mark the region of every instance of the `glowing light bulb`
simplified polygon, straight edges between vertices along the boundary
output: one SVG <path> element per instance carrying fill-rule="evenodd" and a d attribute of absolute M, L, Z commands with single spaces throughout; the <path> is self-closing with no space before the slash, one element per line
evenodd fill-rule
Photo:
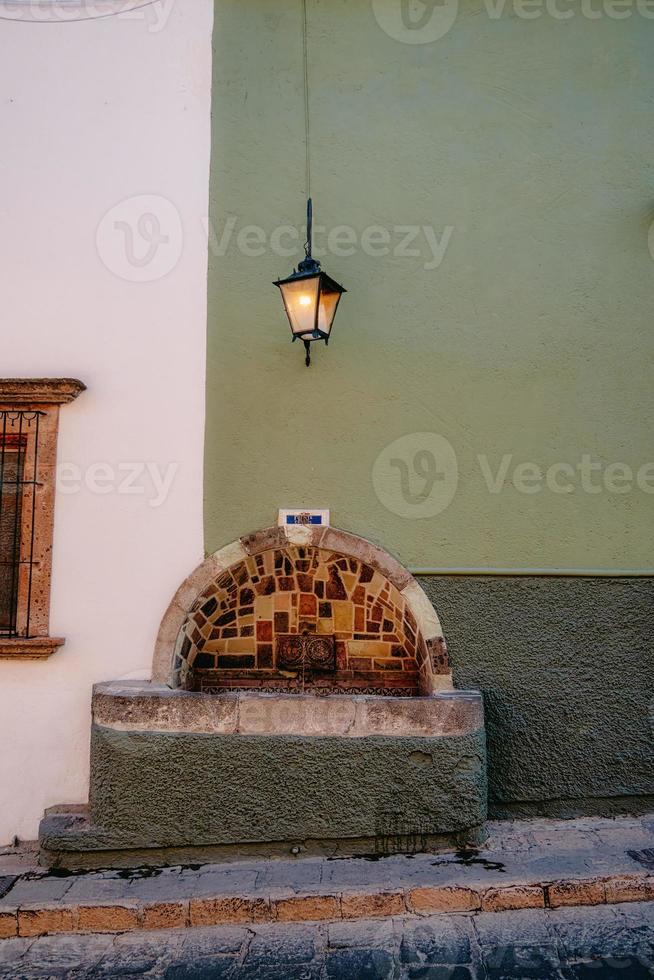
<path fill-rule="evenodd" d="M 300 305 L 305 307 L 310 305 L 311 303 L 311 297 L 305 294 L 300 296 L 299 301 Z"/>

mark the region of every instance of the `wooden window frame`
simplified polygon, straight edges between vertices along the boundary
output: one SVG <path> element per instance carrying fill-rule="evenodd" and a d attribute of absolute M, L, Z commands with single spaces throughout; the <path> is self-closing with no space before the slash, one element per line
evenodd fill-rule
<path fill-rule="evenodd" d="M 64 638 L 49 636 L 50 599 L 56 472 L 56 456 L 60 406 L 74 400 L 86 387 L 76 379 L 48 378 L 44 379 L 0 379 L 0 413 L 38 413 L 38 424 L 23 429 L 26 445 L 26 466 L 32 482 L 30 489 L 23 488 L 19 505 L 21 509 L 18 581 L 15 616 L 18 635 L 0 637 L 0 659 L 45 659 L 64 643 Z"/>

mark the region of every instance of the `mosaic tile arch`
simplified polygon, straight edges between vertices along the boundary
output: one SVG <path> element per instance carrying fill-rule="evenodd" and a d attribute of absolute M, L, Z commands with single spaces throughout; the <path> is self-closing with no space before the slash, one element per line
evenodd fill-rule
<path fill-rule="evenodd" d="M 389 555 L 366 540 L 332 528 L 274 527 L 249 535 L 211 556 L 187 579 L 174 598 L 162 623 L 155 651 L 153 678 L 184 689 L 215 693 L 227 690 L 244 690 L 333 693 L 356 691 L 404 696 L 428 694 L 452 687 L 446 646 L 436 611 L 408 571 Z"/>

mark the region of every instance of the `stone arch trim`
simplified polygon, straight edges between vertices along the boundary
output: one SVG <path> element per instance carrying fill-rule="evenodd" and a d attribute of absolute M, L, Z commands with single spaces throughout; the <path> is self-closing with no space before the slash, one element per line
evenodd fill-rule
<path fill-rule="evenodd" d="M 438 615 L 424 591 L 408 570 L 387 552 L 362 537 L 331 527 L 287 526 L 273 526 L 244 536 L 212 554 L 187 577 L 175 594 L 162 620 L 154 649 L 152 679 L 175 687 L 179 686 L 174 669 L 176 645 L 181 632 L 198 598 L 222 574 L 246 560 L 268 551 L 283 550 L 291 546 L 305 547 L 327 550 L 369 565 L 397 589 L 416 622 L 423 664 L 421 668 L 421 691 L 427 694 L 453 688 L 446 645 Z"/>

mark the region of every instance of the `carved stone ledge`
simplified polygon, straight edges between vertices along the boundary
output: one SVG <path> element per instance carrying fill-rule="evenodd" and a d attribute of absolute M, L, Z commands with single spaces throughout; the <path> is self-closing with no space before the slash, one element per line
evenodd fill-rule
<path fill-rule="evenodd" d="M 29 638 L 0 638 L 0 659 L 43 660 L 51 656 L 57 649 L 65 643 L 65 639 L 46 636 Z"/>
<path fill-rule="evenodd" d="M 0 379 L 0 403 L 21 404 L 65 404 L 74 400 L 87 387 L 78 379 L 62 378 L 17 379 Z"/>

